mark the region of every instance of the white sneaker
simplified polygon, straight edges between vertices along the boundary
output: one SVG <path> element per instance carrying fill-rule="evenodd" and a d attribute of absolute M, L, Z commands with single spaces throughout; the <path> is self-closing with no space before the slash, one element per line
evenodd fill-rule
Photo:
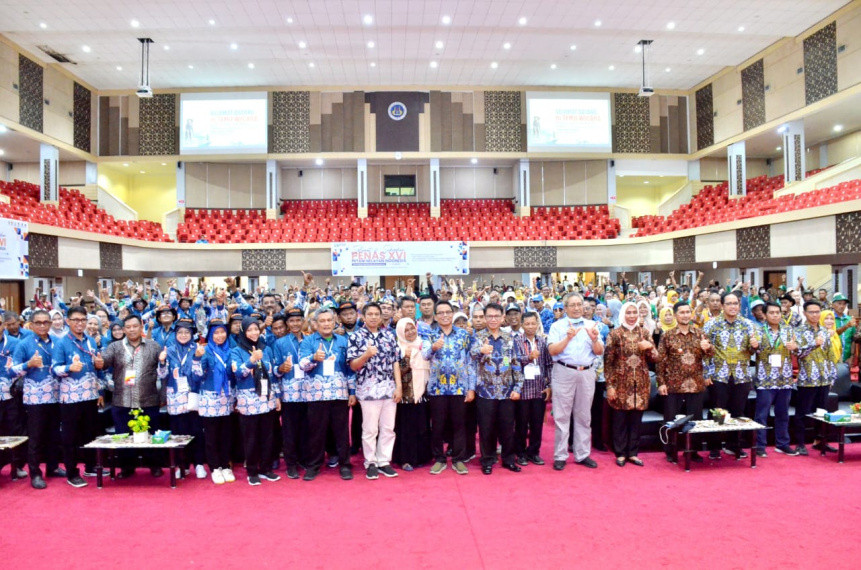
<path fill-rule="evenodd" d="M 229 469 L 222 469 L 221 471 L 224 481 L 229 483 L 234 482 L 236 480 L 232 469 L 227 468 Z"/>
<path fill-rule="evenodd" d="M 202 465 L 197 465 L 195 469 L 196 477 L 199 479 L 205 479 L 207 476 L 206 470 L 204 466 Z"/>
<path fill-rule="evenodd" d="M 221 469 L 214 469 L 211 474 L 211 477 L 214 484 L 219 485 L 226 483 Z"/>
<path fill-rule="evenodd" d="M 181 468 L 177 467 L 175 470 L 175 476 L 177 479 L 181 478 Z"/>

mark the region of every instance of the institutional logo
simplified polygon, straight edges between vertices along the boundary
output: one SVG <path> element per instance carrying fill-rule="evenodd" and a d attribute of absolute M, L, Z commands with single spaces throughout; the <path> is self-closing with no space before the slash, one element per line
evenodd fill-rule
<path fill-rule="evenodd" d="M 388 110 L 388 115 L 392 120 L 397 121 L 403 120 L 407 115 L 407 107 L 402 102 L 396 101 L 389 105 Z"/>

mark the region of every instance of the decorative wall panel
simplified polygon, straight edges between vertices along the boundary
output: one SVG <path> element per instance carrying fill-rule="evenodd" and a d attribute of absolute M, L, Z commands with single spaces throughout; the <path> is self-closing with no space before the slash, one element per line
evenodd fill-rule
<path fill-rule="evenodd" d="M 673 260 L 675 264 L 696 263 L 696 258 L 695 252 L 696 248 L 696 240 L 695 236 L 688 236 L 690 237 L 674 238 L 673 241 Z"/>
<path fill-rule="evenodd" d="M 714 119 L 712 83 L 696 91 L 696 117 L 697 139 L 697 150 L 705 148 L 714 144 Z"/>
<path fill-rule="evenodd" d="M 550 246 L 531 246 L 529 247 L 514 247 L 514 264 L 516 268 L 532 268 L 551 269 L 557 267 L 557 248 Z"/>
<path fill-rule="evenodd" d="M 838 91 L 836 22 L 833 22 L 807 38 L 803 42 L 805 82 L 805 96 L 806 106 L 834 94 Z"/>
<path fill-rule="evenodd" d="M 764 68 L 763 59 L 761 59 L 741 71 L 741 77 L 742 82 L 743 120 L 743 129 L 748 130 L 765 123 L 765 99 L 764 76 Z"/>
<path fill-rule="evenodd" d="M 836 254 L 861 254 L 861 212 L 857 211 L 836 215 Z"/>
<path fill-rule="evenodd" d="M 521 122 L 522 113 L 521 108 L 522 102 L 521 93 L 514 91 L 485 91 L 484 97 L 486 152 L 520 152 L 526 150 L 526 142 Z"/>
<path fill-rule="evenodd" d="M 43 111 L 44 107 L 43 92 L 43 80 L 44 72 L 43 68 L 23 55 L 19 55 L 19 124 L 40 132 L 43 132 Z"/>
<path fill-rule="evenodd" d="M 122 260 L 122 245 L 113 243 L 99 242 L 100 269 L 104 271 L 122 270 L 123 265 Z"/>
<path fill-rule="evenodd" d="M 310 121 L 310 91 L 292 91 L 290 92 L 272 92 L 272 134 L 270 148 L 271 153 L 302 153 L 311 152 Z"/>
<path fill-rule="evenodd" d="M 613 128 L 613 152 L 628 153 L 649 153 L 651 149 L 650 141 L 649 98 L 639 96 L 635 93 L 614 93 L 615 121 Z"/>
<path fill-rule="evenodd" d="M 265 274 L 269 272 L 282 272 L 286 271 L 286 254 L 285 250 L 275 249 L 264 249 L 258 250 L 242 249 L 242 272 L 257 272 L 261 274 Z"/>
<path fill-rule="evenodd" d="M 460 151 L 475 151 L 473 102 L 476 95 L 472 92 L 456 92 L 430 91 L 430 111 L 431 151 L 435 152 Z"/>
<path fill-rule="evenodd" d="M 770 226 L 764 225 L 738 229 L 736 232 L 736 256 L 738 260 L 749 259 L 767 259 L 771 257 L 770 252 Z"/>
<path fill-rule="evenodd" d="M 177 141 L 178 132 L 176 118 L 176 94 L 160 94 L 148 99 L 140 99 L 140 128 L 139 155 L 167 155 L 178 154 Z"/>
<path fill-rule="evenodd" d="M 29 263 L 31 274 L 38 275 L 38 270 L 53 270 L 57 269 L 59 265 L 58 260 L 59 257 L 58 240 L 57 236 L 29 233 Z"/>
<path fill-rule="evenodd" d="M 91 102 L 92 96 L 91 91 L 78 83 L 74 83 L 73 106 L 73 143 L 76 148 L 89 152 L 91 145 L 91 111 L 92 107 Z"/>

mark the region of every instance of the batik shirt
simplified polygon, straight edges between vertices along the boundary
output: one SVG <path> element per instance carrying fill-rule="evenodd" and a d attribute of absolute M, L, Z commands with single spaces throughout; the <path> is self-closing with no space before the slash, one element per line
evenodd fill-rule
<path fill-rule="evenodd" d="M 263 358 L 256 363 L 251 361 L 249 352 L 240 347 L 234 347 L 230 353 L 229 360 L 230 366 L 236 381 L 236 411 L 242 415 L 260 415 L 275 409 L 277 401 L 280 397 L 280 383 L 276 381 L 272 373 L 271 353 L 268 348 L 262 349 Z M 257 366 L 264 368 L 268 376 L 268 384 L 266 393 L 258 394 L 254 377 L 254 370 Z"/>
<path fill-rule="evenodd" d="M 226 362 L 215 363 L 222 358 L 208 349 L 202 358 L 192 358 L 192 371 L 199 390 L 199 416 L 204 417 L 222 417 L 230 415 L 234 405 L 234 393 L 235 381 L 230 370 L 229 355 Z M 228 386 L 216 386 L 214 369 L 219 365 L 225 367 L 227 371 Z"/>
<path fill-rule="evenodd" d="M 281 384 L 281 397 L 283 402 L 293 403 L 306 401 L 305 384 L 305 374 L 299 366 L 299 348 L 301 340 L 292 334 L 288 334 L 276 340 L 272 349 L 274 373 L 276 378 L 280 378 Z M 291 371 L 282 374 L 278 369 L 286 360 L 289 355 L 292 365 Z"/>
<path fill-rule="evenodd" d="M 713 347 L 713 354 L 707 369 L 707 375 L 714 382 L 728 383 L 731 376 L 735 383 L 744 383 L 752 381 L 748 369 L 748 364 L 751 358 L 751 349 L 749 345 L 750 338 L 757 338 L 762 333 L 756 330 L 755 325 L 742 317 L 738 317 L 732 322 L 728 322 L 723 315 L 709 320 L 704 327 L 703 331 Z"/>
<path fill-rule="evenodd" d="M 348 339 L 347 360 L 348 364 L 362 356 L 370 345 L 376 346 L 378 353 L 370 358 L 356 373 L 356 396 L 361 401 L 392 399 L 396 385 L 394 378 L 394 367 L 400 357 L 400 351 L 395 335 L 388 329 L 381 329 L 376 333 L 372 333 L 366 327 L 362 327 L 351 334 Z"/>
<path fill-rule="evenodd" d="M 799 369 L 798 374 L 798 387 L 807 387 L 830 386 L 836 378 L 836 364 L 830 360 L 829 356 L 831 351 L 831 340 L 827 330 L 821 327 L 817 328 L 812 327 L 809 323 L 805 322 L 802 326 L 795 330 L 799 345 L 798 358 Z M 818 335 L 825 339 L 821 347 L 817 347 L 815 343 Z"/>
<path fill-rule="evenodd" d="M 711 349 L 707 352 L 702 350 L 701 342 L 705 338 L 704 334 L 700 329 L 690 326 L 687 333 L 683 333 L 678 327 L 669 330 L 663 333 L 658 346 L 657 379 L 658 386 L 667 386 L 669 393 L 700 393 L 705 391 L 704 367 L 704 359 L 708 359 Z"/>
<path fill-rule="evenodd" d="M 53 342 L 52 361 L 52 372 L 59 379 L 61 404 L 72 403 L 94 400 L 100 398 L 100 389 L 104 389 L 105 385 L 98 375 L 92 360 L 97 350 L 95 341 L 90 336 L 84 335 L 82 340 L 77 339 L 71 332 L 61 338 L 55 338 Z M 78 372 L 70 372 L 69 367 L 73 362 L 76 355 L 84 367 Z"/>
<path fill-rule="evenodd" d="M 505 331 L 500 331 L 499 337 L 494 338 L 486 329 L 476 333 L 471 349 L 471 354 L 476 363 L 476 392 L 478 397 L 488 399 L 502 400 L 510 398 L 512 391 L 522 395 L 524 382 L 522 361 L 524 357 L 519 334 Z M 493 349 L 492 354 L 482 354 L 481 349 L 487 341 Z"/>
<path fill-rule="evenodd" d="M 423 338 L 422 351 L 424 358 L 430 362 L 430 371 L 427 388 L 427 394 L 431 396 L 450 395 L 465 395 L 470 390 L 475 390 L 476 382 L 470 351 L 472 344 L 472 337 L 463 329 L 453 327 L 451 333 L 446 336 L 441 330 L 431 333 L 431 337 Z M 439 338 L 443 338 L 444 346 L 435 352 L 432 346 Z"/>
<path fill-rule="evenodd" d="M 543 398 L 543 391 L 550 388 L 550 377 L 553 364 L 552 357 L 550 356 L 545 337 L 537 334 L 533 340 L 527 339 L 525 335 L 520 335 L 517 342 L 521 343 L 521 350 L 523 359 L 522 363 L 524 370 L 524 383 L 521 398 L 525 400 Z M 535 377 L 531 379 L 527 378 L 526 371 L 526 367 L 530 364 L 536 364 L 539 368 L 539 374 Z M 539 353 L 538 359 L 534 362 L 531 358 L 532 349 L 537 349 Z"/>
<path fill-rule="evenodd" d="M 199 393 L 199 383 L 193 372 L 193 361 L 197 345 L 192 341 L 183 346 L 173 342 L 167 349 L 167 358 L 164 363 L 160 362 L 157 368 L 158 379 L 162 384 L 166 384 L 166 394 L 168 415 L 180 415 L 189 412 L 189 393 Z"/>
<path fill-rule="evenodd" d="M 308 402 L 340 400 L 347 400 L 350 395 L 355 395 L 356 387 L 356 375 L 349 367 L 346 360 L 348 342 L 345 336 L 334 334 L 326 340 L 318 333 L 314 333 L 305 338 L 299 346 L 300 366 L 305 373 L 305 389 Z M 332 374 L 326 375 L 326 365 L 313 359 L 314 355 L 321 345 L 326 355 L 326 359 L 334 361 L 334 370 Z"/>
<path fill-rule="evenodd" d="M 794 386 L 791 353 L 785 346 L 795 338 L 795 331 L 790 327 L 781 323 L 776 334 L 766 323 L 763 327 L 759 349 L 756 354 L 756 376 L 755 380 L 757 389 L 789 389 Z"/>
<path fill-rule="evenodd" d="M 20 340 L 16 348 L 13 357 L 14 364 L 12 368 L 13 374 L 17 377 L 25 376 L 23 388 L 23 404 L 28 405 L 51 404 L 59 402 L 59 384 L 56 377 L 51 373 L 53 342 L 50 336 L 45 341 L 33 335 Z M 38 353 L 42 359 L 42 368 L 29 368 L 26 363 Z"/>
<path fill-rule="evenodd" d="M 12 369 L 13 365 L 13 355 L 18 345 L 18 340 L 7 334 L 2 334 L 2 342 L 0 342 L 0 401 L 10 400 L 12 398 L 10 390 L 12 384 L 16 376 Z"/>

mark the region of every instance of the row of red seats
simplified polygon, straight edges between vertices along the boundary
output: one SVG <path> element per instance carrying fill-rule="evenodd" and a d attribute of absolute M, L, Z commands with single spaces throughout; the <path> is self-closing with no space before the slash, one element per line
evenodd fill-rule
<path fill-rule="evenodd" d="M 132 221 L 118 220 L 100 208 L 75 189 L 59 188 L 59 206 L 52 204 L 44 204 L 39 201 L 40 186 L 31 183 L 16 180 L 8 183 L 0 180 L 0 193 L 10 198 L 10 204 L 0 203 L 0 217 L 15 219 L 57 227 L 149 241 L 170 242 L 169 237 L 164 233 L 160 224 L 145 220 Z"/>

